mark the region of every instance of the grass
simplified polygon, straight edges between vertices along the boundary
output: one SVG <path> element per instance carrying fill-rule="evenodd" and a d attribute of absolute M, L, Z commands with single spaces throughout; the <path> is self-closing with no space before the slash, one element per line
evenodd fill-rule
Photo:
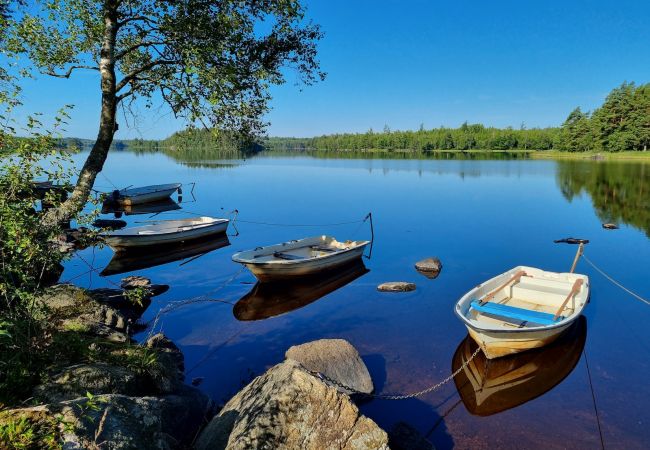
<path fill-rule="evenodd" d="M 546 150 L 544 151 L 532 151 L 529 156 L 534 159 L 572 159 L 577 160 L 594 159 L 617 160 L 650 161 L 650 151 L 646 152 L 636 151 L 614 152 L 572 152 L 553 150 Z"/>

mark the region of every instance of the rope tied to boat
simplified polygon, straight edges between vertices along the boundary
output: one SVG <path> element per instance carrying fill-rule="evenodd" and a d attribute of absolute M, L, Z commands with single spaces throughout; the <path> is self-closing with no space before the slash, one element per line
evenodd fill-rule
<path fill-rule="evenodd" d="M 481 350 L 480 345 L 469 358 L 456 370 L 443 380 L 422 390 L 407 394 L 375 394 L 362 392 L 355 389 L 327 376 L 321 372 L 309 370 L 303 366 L 302 367 L 305 371 L 327 383 L 334 386 L 350 392 L 357 395 L 370 398 L 384 400 L 403 400 L 418 397 L 436 390 L 445 385 L 456 377 L 460 372 L 466 368 L 469 364 L 478 354 Z"/>
<path fill-rule="evenodd" d="M 642 302 L 650 306 L 650 301 L 642 297 L 626 287 L 606 273 L 585 255 L 583 253 L 582 257 L 587 263 L 609 281 L 626 292 L 633 297 Z"/>

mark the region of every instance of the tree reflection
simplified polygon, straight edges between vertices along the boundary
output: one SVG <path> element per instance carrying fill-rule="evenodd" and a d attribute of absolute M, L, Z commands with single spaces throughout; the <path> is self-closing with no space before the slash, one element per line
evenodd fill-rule
<path fill-rule="evenodd" d="M 606 162 L 558 161 L 557 182 L 563 196 L 570 201 L 584 191 L 591 197 L 596 213 L 602 222 L 622 222 L 633 226 L 643 231 L 650 237 L 650 165 L 646 163 L 634 162 Z"/>

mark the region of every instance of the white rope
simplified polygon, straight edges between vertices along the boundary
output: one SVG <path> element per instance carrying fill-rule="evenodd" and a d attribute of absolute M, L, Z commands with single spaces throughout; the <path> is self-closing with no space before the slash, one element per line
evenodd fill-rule
<path fill-rule="evenodd" d="M 649 305 L 650 305 L 650 301 L 644 298 L 627 288 L 617 281 L 615 280 L 601 269 L 594 264 L 587 256 L 583 254 L 583 259 L 602 275 L 611 282 L 635 298 Z"/>

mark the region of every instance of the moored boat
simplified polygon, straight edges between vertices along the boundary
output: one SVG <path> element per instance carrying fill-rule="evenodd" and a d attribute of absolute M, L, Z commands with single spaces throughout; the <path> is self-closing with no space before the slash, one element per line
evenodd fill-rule
<path fill-rule="evenodd" d="M 165 199 L 152 202 L 130 205 L 125 205 L 112 202 L 106 202 L 102 205 L 101 214 L 113 214 L 117 217 L 121 217 L 123 214 L 127 216 L 133 215 L 156 214 L 164 212 L 180 210 L 181 206 L 170 198 Z"/>
<path fill-rule="evenodd" d="M 110 232 L 103 235 L 104 241 L 112 248 L 117 251 L 127 248 L 152 246 L 162 244 L 178 243 L 223 233 L 227 230 L 229 219 L 202 217 L 196 218 L 153 221 L 142 226 L 126 228 L 121 230 Z"/>
<path fill-rule="evenodd" d="M 477 345 L 471 337 L 467 336 L 457 348 L 452 361 L 452 370 L 454 374 L 459 368 L 463 368 L 454 379 L 458 391 L 464 405 L 471 414 L 482 416 L 489 416 L 521 405 L 546 393 L 562 382 L 575 368 L 582 354 L 587 336 L 587 320 L 582 316 L 577 319 L 561 337 L 551 344 L 543 348 L 490 361 L 482 353 L 472 358 Z"/>
<path fill-rule="evenodd" d="M 361 257 L 366 247 L 371 241 L 351 241 L 339 242 L 335 238 L 327 236 L 317 236 L 254 249 L 238 253 L 232 256 L 233 261 L 244 265 L 262 282 L 308 276 L 340 266 Z"/>
<path fill-rule="evenodd" d="M 163 200 L 170 197 L 173 193 L 181 188 L 181 183 L 171 183 L 169 184 L 151 185 L 147 186 L 123 189 L 114 191 L 109 199 L 109 201 L 124 205 L 132 205 L 153 202 Z"/>
<path fill-rule="evenodd" d="M 587 276 L 573 273 L 558 273 L 525 266 L 518 266 L 477 286 L 464 295 L 455 305 L 455 313 L 466 326 L 470 335 L 478 344 L 487 358 L 491 359 L 545 346 L 557 339 L 582 313 L 589 299 L 589 281 Z"/>

